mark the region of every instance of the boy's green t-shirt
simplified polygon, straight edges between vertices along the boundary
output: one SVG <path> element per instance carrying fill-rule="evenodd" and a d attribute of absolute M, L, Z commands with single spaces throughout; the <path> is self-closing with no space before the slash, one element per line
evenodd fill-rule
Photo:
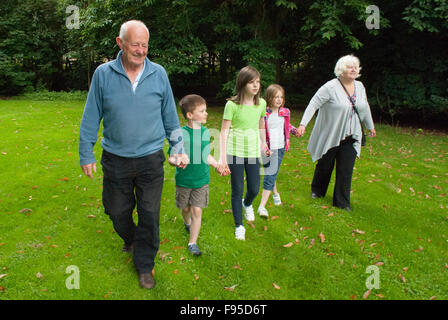
<path fill-rule="evenodd" d="M 245 106 L 247 105 L 239 105 L 231 101 L 227 102 L 224 110 L 223 119 L 232 121 L 229 135 L 227 143 L 227 154 L 245 158 L 260 158 L 260 145 L 259 120 L 266 115 L 266 101 L 260 97 L 260 101 L 259 105 Z"/>
<path fill-rule="evenodd" d="M 176 186 L 193 189 L 202 187 L 210 182 L 210 173 L 207 158 L 210 153 L 210 134 L 208 129 L 202 125 L 200 129 L 193 129 L 186 125 L 187 126 L 182 127 L 184 149 L 189 158 L 189 163 L 185 169 L 176 168 L 175 179 Z"/>

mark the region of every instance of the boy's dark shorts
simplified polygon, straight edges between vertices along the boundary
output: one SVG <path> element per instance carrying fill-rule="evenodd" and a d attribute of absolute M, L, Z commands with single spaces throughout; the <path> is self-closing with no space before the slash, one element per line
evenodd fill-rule
<path fill-rule="evenodd" d="M 190 188 L 186 188 L 178 186 L 175 187 L 175 195 L 176 205 L 179 209 L 183 209 L 189 206 L 192 206 L 202 208 L 207 208 L 209 201 L 209 185 L 207 184 L 199 188 L 192 189 Z"/>

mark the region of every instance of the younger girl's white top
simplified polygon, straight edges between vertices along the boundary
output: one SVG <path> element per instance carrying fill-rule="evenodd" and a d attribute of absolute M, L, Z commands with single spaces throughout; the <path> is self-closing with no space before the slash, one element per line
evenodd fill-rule
<path fill-rule="evenodd" d="M 269 116 L 267 123 L 269 132 L 269 136 L 270 142 L 269 146 L 271 150 L 273 150 L 280 149 L 285 147 L 284 126 L 284 117 L 279 116 L 277 111 L 276 113 L 272 112 Z"/>
<path fill-rule="evenodd" d="M 313 130 L 311 134 L 307 150 L 310 152 L 313 162 L 319 160 L 330 149 L 334 147 L 339 146 L 341 141 L 345 139 L 347 132 L 351 132 L 351 136 L 356 140 L 353 145 L 359 158 L 361 150 L 362 127 L 357 115 L 352 113 L 353 108 L 351 103 L 339 80 L 336 78 L 324 84 L 315 94 L 310 101 L 305 111 L 300 124 L 306 126 L 312 118 L 317 110 L 319 110 Z M 365 125 L 367 130 L 373 129 L 374 125 L 369 104 L 368 104 L 366 92 L 365 88 L 361 82 L 355 80 L 356 104 L 361 120 Z"/>

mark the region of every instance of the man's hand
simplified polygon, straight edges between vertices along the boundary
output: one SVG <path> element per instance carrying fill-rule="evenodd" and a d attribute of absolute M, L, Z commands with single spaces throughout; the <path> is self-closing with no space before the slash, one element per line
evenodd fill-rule
<path fill-rule="evenodd" d="M 172 165 L 174 165 L 179 168 L 185 169 L 185 168 L 189 163 L 189 157 L 186 155 L 188 154 L 175 154 L 171 156 L 170 155 L 169 162 Z"/>
<path fill-rule="evenodd" d="M 92 178 L 93 178 L 93 172 L 96 173 L 96 162 L 95 162 L 93 163 L 92 163 L 84 165 L 81 166 L 83 172 L 87 177 Z"/>
<path fill-rule="evenodd" d="M 370 137 L 376 137 L 376 131 L 377 130 L 373 129 L 371 131 L 370 129 L 369 136 Z"/>

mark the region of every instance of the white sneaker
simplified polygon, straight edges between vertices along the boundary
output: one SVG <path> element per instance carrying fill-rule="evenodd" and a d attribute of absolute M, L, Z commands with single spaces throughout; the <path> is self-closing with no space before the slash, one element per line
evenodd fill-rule
<path fill-rule="evenodd" d="M 274 205 L 278 206 L 282 204 L 280 196 L 280 194 L 273 194 L 273 197 Z"/>
<path fill-rule="evenodd" d="M 255 219 L 254 213 L 254 209 L 253 209 L 252 205 L 246 207 L 244 204 L 244 198 L 242 201 L 242 205 L 245 212 L 245 217 L 247 221 L 254 221 Z"/>
<path fill-rule="evenodd" d="M 245 230 L 244 226 L 240 225 L 242 226 L 237 227 L 235 230 L 235 236 L 237 240 L 245 240 Z"/>
<path fill-rule="evenodd" d="M 257 211 L 261 217 L 266 217 L 266 219 L 269 215 L 267 209 L 264 207 L 260 206 Z"/>

